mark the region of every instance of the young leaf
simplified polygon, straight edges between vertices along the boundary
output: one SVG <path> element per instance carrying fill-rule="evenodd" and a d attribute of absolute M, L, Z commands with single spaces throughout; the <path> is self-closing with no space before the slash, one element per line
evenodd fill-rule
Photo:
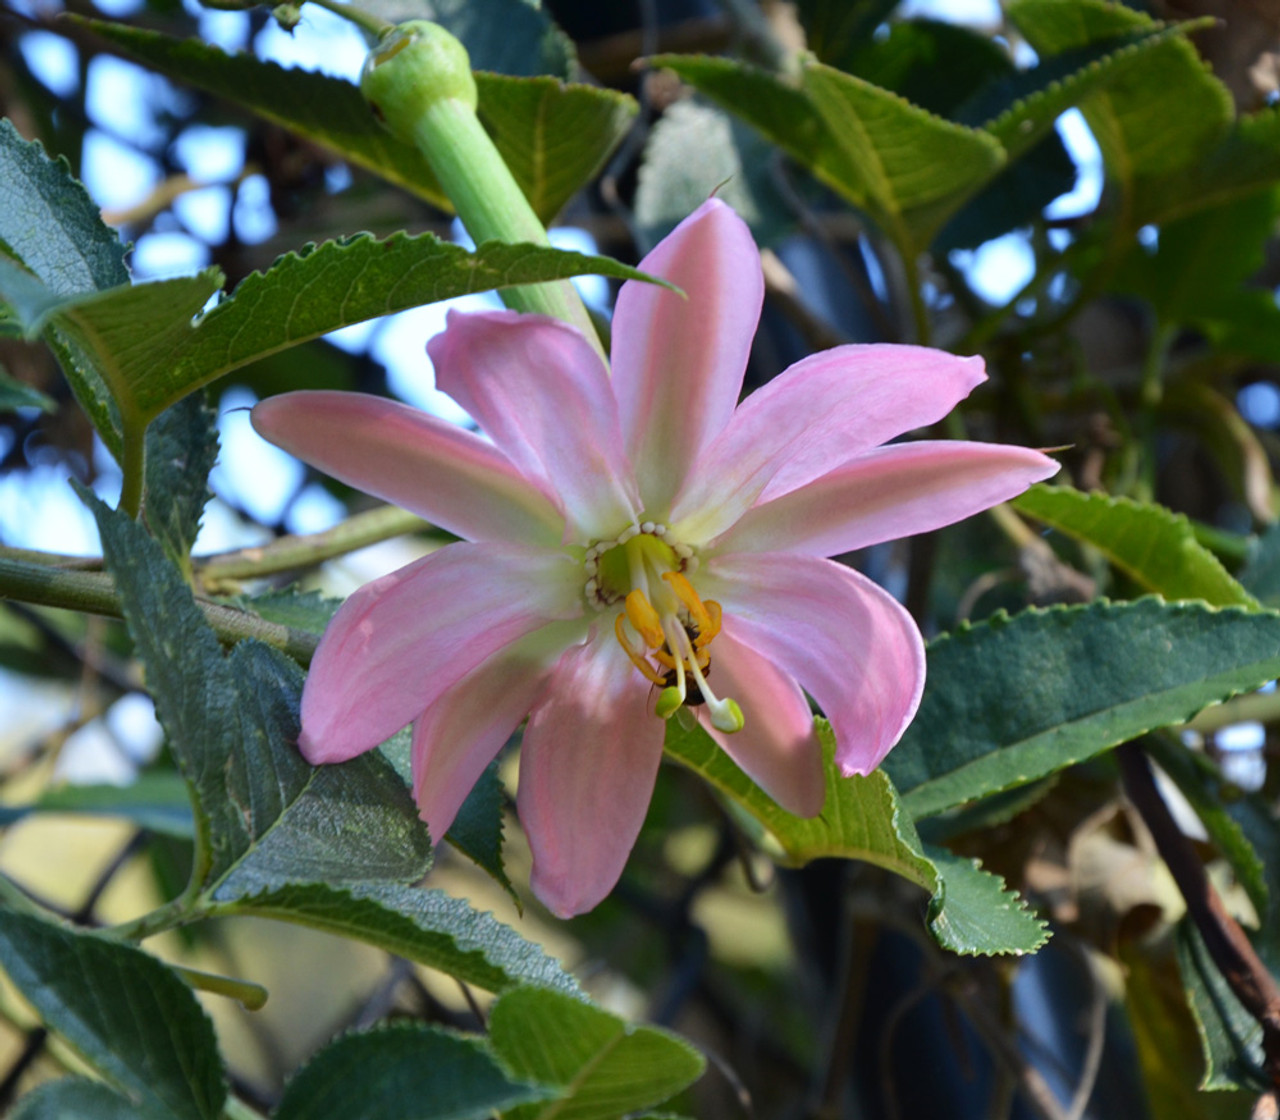
<path fill-rule="evenodd" d="M 1005 893 L 1002 880 L 938 848 L 939 859 L 927 854 L 884 769 L 866 777 L 845 778 L 834 762 L 834 740 L 826 721 L 817 722 L 823 744 L 828 797 L 821 813 L 813 818 L 800 818 L 783 810 L 745 775 L 699 726 L 688 731 L 673 723 L 667 727 L 666 752 L 704 777 L 730 799 L 767 849 L 772 848 L 782 861 L 799 866 L 818 858 L 858 859 L 878 865 L 923 887 L 932 897 L 929 914 L 930 929 L 943 946 L 959 954 L 1018 954 L 1035 951 L 1047 940 L 1044 924 L 1028 912 L 1016 894 Z M 1000 920 L 990 923 L 982 914 L 987 906 Z"/>
<path fill-rule="evenodd" d="M 1161 595 L 1168 600 L 1202 600 L 1214 606 L 1257 606 L 1256 600 L 1227 572 L 1215 555 L 1197 541 L 1187 516 L 1175 513 L 1162 506 L 1119 497 L 1038 484 L 1011 503 L 1017 510 L 1076 539 L 1094 546 L 1144 589 Z"/>
<path fill-rule="evenodd" d="M 702 1055 L 677 1036 L 657 1028 L 633 1025 L 606 1011 L 547 989 L 519 988 L 503 994 L 493 1006 L 490 1017 L 491 1046 L 506 1068 L 518 1077 L 559 1089 L 562 1096 L 547 1105 L 527 1105 L 508 1114 L 514 1120 L 608 1120 L 664 1101 L 697 1079 L 706 1065 Z"/>
<path fill-rule="evenodd" d="M 205 887 L 214 899 L 224 901 L 294 880 L 342 883 L 374 879 L 412 881 L 426 872 L 430 857 L 430 842 L 401 781 L 376 751 L 340 765 L 311 768 L 296 750 L 302 672 L 284 654 L 252 641 L 241 642 L 226 656 L 194 603 L 190 591 L 157 545 L 135 522 L 88 495 L 85 500 L 97 518 L 107 565 L 114 574 L 128 624 L 163 726 L 185 776 L 193 784 L 202 815 L 198 823 L 210 847 Z"/>
<path fill-rule="evenodd" d="M 143 1120 L 217 1120 L 227 1092 L 212 1024 L 188 986 L 166 966 L 140 949 L 9 909 L 0 909 L 0 961 L 16 987 L 52 1028 L 98 1072 L 129 1099 Z"/>
<path fill-rule="evenodd" d="M 519 984 L 539 985 L 582 998 L 576 982 L 547 952 L 486 913 L 477 912 L 466 901 L 437 890 L 370 882 L 339 888 L 322 883 L 284 885 L 252 895 L 221 908 L 221 912 L 259 916 L 298 924 L 360 940 L 490 991 L 498 992 Z"/>
<path fill-rule="evenodd" d="M 78 1077 L 66 1077 L 43 1085 L 24 1095 L 9 1116 L 9 1120 L 150 1120 L 174 1115 L 170 1113 L 139 1112 L 140 1106 L 101 1083 Z"/>
<path fill-rule="evenodd" d="M 1013 617 L 1000 614 L 981 624 L 962 628 L 930 643 L 925 694 L 914 722 L 884 763 L 912 817 L 925 816 L 1045 776 L 1155 728 L 1182 723 L 1207 706 L 1280 676 L 1280 614 L 1230 608 L 1219 610 L 1197 603 L 1167 604 L 1153 597 L 1129 603 L 1094 602 L 1080 607 L 1029 610 Z"/>
<path fill-rule="evenodd" d="M 556 1095 L 554 1090 L 513 1079 L 502 1069 L 482 1040 L 469 1038 L 438 1028 L 406 1023 L 345 1036 L 318 1053 L 291 1079 L 273 1120 L 433 1120 L 486 1120 L 498 1112 Z"/>
<path fill-rule="evenodd" d="M 109 22 L 79 19 L 79 23 L 115 44 L 125 55 L 175 79 L 224 97 L 447 210 L 452 210 L 418 148 L 395 138 L 376 124 L 359 90 L 349 82 L 298 69 L 287 69 L 245 54 L 228 55 L 197 40 L 182 40 Z M 521 78 L 482 73 L 476 75 L 480 118 L 495 130 L 495 143 L 541 220 L 549 223 L 572 196 L 592 179 L 627 131 L 639 107 L 631 97 L 589 86 L 565 84 L 553 78 Z"/>

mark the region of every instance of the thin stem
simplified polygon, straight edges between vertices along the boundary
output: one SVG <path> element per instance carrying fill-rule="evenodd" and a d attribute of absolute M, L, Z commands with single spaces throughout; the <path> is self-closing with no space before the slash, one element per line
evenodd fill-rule
<path fill-rule="evenodd" d="M 140 942 L 157 934 L 202 920 L 210 915 L 210 911 L 204 906 L 195 902 L 194 893 L 189 887 L 183 894 L 147 913 L 129 921 L 110 927 L 103 931 L 108 936 L 126 941 Z"/>
<path fill-rule="evenodd" d="M 9 599 L 112 617 L 123 617 L 122 603 L 111 575 L 99 572 L 69 571 L 0 557 L 0 598 Z M 318 643 L 316 635 L 264 620 L 253 614 L 218 604 L 197 600 L 195 604 L 223 643 L 230 644 L 245 638 L 255 638 L 283 651 L 304 665 L 308 665 Z"/>
<path fill-rule="evenodd" d="M 1163 397 L 1163 376 L 1166 356 L 1177 329 L 1168 324 L 1158 323 L 1152 333 L 1143 363 L 1140 393 L 1140 426 L 1143 458 L 1138 489 L 1140 498 L 1150 500 L 1154 497 L 1157 468 L 1157 445 L 1158 427 L 1156 415 Z"/>
<path fill-rule="evenodd" d="M 269 993 L 265 987 L 253 982 L 202 971 L 176 965 L 170 965 L 191 987 L 236 1000 L 248 1011 L 258 1011 L 266 1004 Z"/>
<path fill-rule="evenodd" d="M 921 287 L 918 256 L 911 252 L 904 252 L 902 256 L 906 287 L 911 310 L 917 344 L 921 346 L 931 346 L 931 326 Z"/>
<path fill-rule="evenodd" d="M 308 0 L 308 1 L 337 15 L 356 25 L 376 39 L 392 29 L 394 25 L 371 12 L 365 11 L 353 3 L 346 3 L 339 0 Z"/>
<path fill-rule="evenodd" d="M 122 460 L 123 481 L 119 507 L 136 521 L 141 510 L 145 479 L 145 424 L 140 425 L 128 423 L 124 426 Z"/>
<path fill-rule="evenodd" d="M 395 537 L 433 529 L 430 524 L 418 516 L 392 506 L 384 506 L 351 516 L 329 530 L 312 534 L 283 536 L 263 545 L 194 560 L 196 573 L 207 588 L 219 582 L 252 579 L 314 566 L 328 560 Z"/>

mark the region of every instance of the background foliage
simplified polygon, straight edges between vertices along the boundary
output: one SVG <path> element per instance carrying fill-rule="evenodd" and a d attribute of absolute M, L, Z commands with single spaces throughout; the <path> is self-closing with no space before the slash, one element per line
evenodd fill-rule
<path fill-rule="evenodd" d="M 1280 717 L 1280 539 L 1275 510 L 1280 338 L 1273 245 L 1280 185 L 1279 24 L 1254 5 L 1124 5 L 1103 0 L 1008 0 L 1001 10 L 857 0 L 533 4 L 524 0 L 359 0 L 358 4 L 22 3 L 0 15 L 0 594 L 0 698 L 15 714 L 0 746 L 0 1104 L 20 1118 L 299 1118 L 733 1116 L 1212 1118 L 1270 1113 L 1280 1081 L 1280 864 L 1274 724 Z M 625 279 L 642 252 L 715 190 L 744 214 L 761 246 L 769 295 L 747 382 L 758 385 L 807 352 L 848 341 L 918 342 L 986 357 L 991 380 L 935 433 L 1061 449 L 1062 476 L 972 523 L 847 558 L 900 595 L 932 640 L 921 714 L 878 773 L 843 780 L 830 760 L 824 813 L 807 821 L 782 811 L 702 734 L 672 726 L 659 790 L 627 873 L 607 903 L 571 923 L 553 923 L 527 894 L 528 852 L 509 806 L 514 746 L 482 780 L 447 838 L 428 837 L 404 788 L 405 744 L 315 771 L 296 754 L 298 692 L 320 631 L 352 583 L 442 543 L 435 529 L 297 468 L 272 507 L 234 408 L 286 388 L 342 388 L 401 395 L 440 411 L 422 354 L 426 319 L 381 318 L 496 288 L 586 274 Z M 586 232 L 580 249 L 454 244 L 449 203 L 417 149 L 378 129 L 334 54 L 361 50 L 358 26 L 426 16 L 462 38 L 479 73 L 479 116 L 541 219 Z M 119 721 L 153 702 L 164 740 L 149 756 Z M 110 102 L 128 88 L 146 90 L 133 128 Z M 130 198 L 99 208 L 128 168 L 145 168 Z M 85 764 L 93 745 L 118 761 L 109 781 Z M 197 157 L 226 148 L 235 158 L 213 172 Z"/>

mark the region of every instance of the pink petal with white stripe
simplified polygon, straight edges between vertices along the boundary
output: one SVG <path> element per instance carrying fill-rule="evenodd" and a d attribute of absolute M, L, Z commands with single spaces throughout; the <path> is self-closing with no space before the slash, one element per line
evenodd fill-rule
<path fill-rule="evenodd" d="M 271 397 L 254 406 L 251 417 L 255 429 L 265 438 L 332 477 L 417 514 L 447 530 L 470 540 L 516 540 L 553 545 L 563 536 L 563 519 L 548 494 L 524 476 L 508 458 L 476 435 L 404 404 L 369 395 L 332 391 L 298 391 Z"/>
<path fill-rule="evenodd" d="M 893 345 L 847 345 L 827 350 L 798 362 L 751 395 L 740 405 L 727 425 L 699 461 L 670 513 L 672 526 L 685 540 L 706 541 L 724 531 L 758 500 L 770 500 L 802 486 L 880 444 L 940 419 L 986 378 L 981 358 L 959 358 L 927 348 Z"/>
<path fill-rule="evenodd" d="M 1021 447 L 958 441 L 919 441 L 876 449 L 781 497 L 755 506 L 713 544 L 718 551 L 791 551 L 830 556 L 949 525 L 1020 494 L 1033 484 L 1057 473 L 1059 465 L 1041 453 Z"/>
<path fill-rule="evenodd" d="M 899 739 L 917 710 L 924 682 L 925 666 L 923 642 L 912 618 L 888 593 L 854 570 L 825 559 L 780 554 L 736 555 L 712 559 L 700 588 L 723 604 L 727 633 L 791 676 L 817 701 L 831 723 L 836 739 L 836 760 L 845 775 L 870 773 Z"/>
<path fill-rule="evenodd" d="M 539 898 L 557 916 L 568 917 L 590 910 L 608 894 L 620 876 L 645 817 L 661 757 L 665 723 L 653 715 L 649 689 L 623 653 L 608 627 L 588 644 L 568 650 L 555 669 L 543 699 L 531 714 L 523 739 L 517 809 L 533 853 L 532 887 Z"/>
<path fill-rule="evenodd" d="M 691 467 L 728 421 L 736 405 L 763 299 L 763 281 L 758 251 L 745 224 L 727 205 L 714 198 L 695 211 L 639 263 L 642 270 L 671 281 L 685 291 L 683 296 L 653 284 L 629 281 L 620 290 L 613 321 L 612 366 L 628 455 L 634 467 L 649 518 L 663 520 Z"/>
<path fill-rule="evenodd" d="M 742 730 L 726 735 L 712 728 L 705 717 L 700 721 L 714 740 L 759 785 L 785 809 L 805 818 L 820 813 L 826 796 L 821 744 L 816 734 L 810 705 L 794 679 L 749 647 L 734 639 L 735 618 L 725 618 L 725 628 L 712 643 L 712 686 L 717 696 L 730 697 L 739 703 L 745 720 Z"/>
<path fill-rule="evenodd" d="M 617 404 L 602 360 L 578 332 L 553 318 L 502 311 L 468 314 L 450 311 L 447 330 L 427 343 L 438 386 L 467 410 L 518 468 L 561 497 L 567 522 L 566 539 L 613 537 L 636 519 L 641 509 L 634 478 L 624 451 Z"/>
<path fill-rule="evenodd" d="M 420 716 L 431 704 L 495 652 L 554 621 L 577 618 L 583 613 L 581 566 L 561 552 L 517 545 L 456 543 L 360 588 L 345 602 L 327 628 L 314 657 L 302 697 L 300 750 L 312 764 L 341 761 L 368 750 Z"/>

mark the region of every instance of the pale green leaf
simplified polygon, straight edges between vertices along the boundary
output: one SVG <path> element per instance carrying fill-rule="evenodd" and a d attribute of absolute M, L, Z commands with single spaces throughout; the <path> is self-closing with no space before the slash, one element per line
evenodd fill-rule
<path fill-rule="evenodd" d="M 0 960 L 15 986 L 51 1027 L 98 1072 L 130 1100 L 143 1120 L 217 1120 L 227 1093 L 212 1024 L 188 986 L 169 968 L 139 948 L 8 909 L 0 909 Z"/>
<path fill-rule="evenodd" d="M 40 1086 L 23 1096 L 13 1111 L 8 1114 L 10 1120 L 152 1120 L 158 1116 L 165 1117 L 172 1115 L 140 1112 L 139 1106 L 102 1083 L 76 1077 L 66 1077 Z"/>
<path fill-rule="evenodd" d="M 59 785 L 45 791 L 32 803 L 0 806 L 0 825 L 6 826 L 35 813 L 60 813 L 121 818 L 148 830 L 182 839 L 192 839 L 194 828 L 190 797 L 185 781 L 172 771 L 143 772 L 129 785 Z"/>
<path fill-rule="evenodd" d="M 622 1115 L 663 1102 L 698 1078 L 706 1065 L 702 1055 L 678 1036 L 658 1028 L 631 1024 L 610 1013 L 557 992 L 534 988 L 519 988 L 503 994 L 493 1006 L 490 1017 L 490 1037 L 493 1050 L 513 1075 L 561 1090 L 560 1098 L 545 1105 L 531 1104 L 511 1111 L 508 1116 L 523 1120 L 615 1120 Z"/>
<path fill-rule="evenodd" d="M 1011 618 L 1002 614 L 929 643 L 926 689 L 916 719 L 883 764 L 899 790 L 906 810 L 918 818 L 1043 777 L 1151 730 L 1182 723 L 1207 706 L 1280 676 L 1280 614 L 1231 608 L 1215 609 L 1200 603 L 1166 603 L 1151 596 L 1131 603 L 1098 602 L 1076 607 L 1026 611 Z"/>
<path fill-rule="evenodd" d="M 1012 501 L 1014 508 L 1063 533 L 1095 547 L 1142 588 L 1172 600 L 1202 600 L 1214 606 L 1257 606 L 1256 601 L 1225 569 L 1215 555 L 1197 541 L 1189 519 L 1156 504 L 1040 484 Z"/>
<path fill-rule="evenodd" d="M 581 993 L 575 982 L 546 951 L 487 914 L 474 910 L 464 899 L 454 898 L 439 890 L 366 882 L 340 888 L 321 883 L 289 884 L 249 896 L 221 909 L 225 912 L 258 916 L 298 924 L 366 942 L 394 954 L 439 970 L 488 991 L 500 991 L 522 983 L 558 990 L 580 999 Z"/>
<path fill-rule="evenodd" d="M 496 1112 L 555 1095 L 554 1091 L 511 1078 L 496 1061 L 483 1041 L 421 1024 L 403 1023 L 345 1036 L 315 1055 L 290 1081 L 279 1107 L 273 1114 L 274 1120 L 457 1120 L 489 1120 Z"/>

